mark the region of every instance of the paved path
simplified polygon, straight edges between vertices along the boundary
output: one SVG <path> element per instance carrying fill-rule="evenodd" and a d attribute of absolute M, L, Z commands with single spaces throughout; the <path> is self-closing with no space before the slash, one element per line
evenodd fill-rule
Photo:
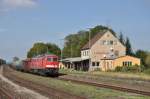
<path fill-rule="evenodd" d="M 0 83 L 3 88 L 3 86 L 6 87 L 7 85 L 7 88 L 11 88 L 11 90 L 15 92 L 17 97 L 17 94 L 20 98 L 21 96 L 21 99 L 50 99 L 46 97 L 41 95 L 41 94 L 38 93 L 32 90 L 26 88 L 18 85 L 14 83 L 8 79 L 3 76 L 3 66 L 0 66 Z"/>

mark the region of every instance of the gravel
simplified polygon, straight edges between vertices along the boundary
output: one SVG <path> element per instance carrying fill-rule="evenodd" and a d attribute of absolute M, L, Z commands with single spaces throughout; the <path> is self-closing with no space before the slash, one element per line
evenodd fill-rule
<path fill-rule="evenodd" d="M 1 65 L 0 72 L 0 87 L 7 89 L 8 92 L 13 93 L 13 97 L 16 99 L 50 99 L 47 97 L 43 96 L 40 94 L 34 91 L 18 85 L 9 80 L 2 75 L 3 73 L 3 68 Z"/>

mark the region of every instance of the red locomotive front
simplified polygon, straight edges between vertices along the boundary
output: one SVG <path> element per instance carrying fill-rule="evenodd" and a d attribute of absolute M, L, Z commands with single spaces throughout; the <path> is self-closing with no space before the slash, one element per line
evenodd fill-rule
<path fill-rule="evenodd" d="M 59 67 L 58 56 L 50 54 L 46 55 L 42 55 L 29 59 L 31 60 L 27 59 L 29 60 L 26 59 L 24 62 L 25 66 L 24 66 L 27 71 L 41 74 L 43 75 L 47 74 L 49 75 L 53 75 L 58 74 Z"/>
<path fill-rule="evenodd" d="M 46 55 L 45 58 L 43 65 L 45 67 L 46 71 L 46 73 L 48 73 L 57 74 L 58 72 L 59 67 L 58 56 L 54 55 Z"/>

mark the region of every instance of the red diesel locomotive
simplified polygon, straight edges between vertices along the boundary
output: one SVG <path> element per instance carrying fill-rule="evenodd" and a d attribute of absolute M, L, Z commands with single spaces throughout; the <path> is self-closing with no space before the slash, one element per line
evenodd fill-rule
<path fill-rule="evenodd" d="M 36 73 L 43 75 L 57 75 L 58 73 L 59 67 L 58 56 L 50 54 L 49 55 L 45 55 L 39 56 L 33 58 L 29 58 L 25 60 L 23 60 L 23 65 L 24 71 Z"/>

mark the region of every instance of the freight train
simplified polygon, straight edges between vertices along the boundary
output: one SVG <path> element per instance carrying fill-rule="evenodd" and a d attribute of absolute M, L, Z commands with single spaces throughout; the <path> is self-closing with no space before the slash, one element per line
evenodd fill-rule
<path fill-rule="evenodd" d="M 13 63 L 13 67 L 15 67 L 15 69 L 22 71 L 28 72 L 35 73 L 42 75 L 58 75 L 59 67 L 58 56 L 51 54 L 44 54 L 46 55 L 42 55 L 32 58 L 28 58 L 24 60 L 20 61 L 15 61 L 17 62 Z"/>
<path fill-rule="evenodd" d="M 6 61 L 0 58 L 0 65 L 6 64 Z"/>

